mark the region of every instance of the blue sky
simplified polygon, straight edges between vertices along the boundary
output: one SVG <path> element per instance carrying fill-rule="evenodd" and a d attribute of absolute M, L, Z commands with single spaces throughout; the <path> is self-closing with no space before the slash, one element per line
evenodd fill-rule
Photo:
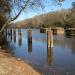
<path fill-rule="evenodd" d="M 15 22 L 17 21 L 21 21 L 28 18 L 31 18 L 38 15 L 50 12 L 62 9 L 63 8 L 67 9 L 72 7 L 71 6 L 71 5 L 73 1 L 75 1 L 75 0 L 70 0 L 66 0 L 63 2 L 61 8 L 60 6 L 55 4 L 50 0 L 43 0 L 44 2 L 45 8 L 42 10 L 43 9 L 35 11 L 33 9 L 31 10 L 32 9 L 25 11 L 27 12 L 22 12 L 18 18 L 17 18 Z"/>

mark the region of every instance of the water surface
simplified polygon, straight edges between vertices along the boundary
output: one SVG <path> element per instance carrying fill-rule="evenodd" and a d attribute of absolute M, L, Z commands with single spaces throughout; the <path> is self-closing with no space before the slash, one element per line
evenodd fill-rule
<path fill-rule="evenodd" d="M 47 34 L 45 33 L 40 33 L 40 30 L 38 29 L 33 29 L 32 32 L 32 42 L 28 43 L 28 33 L 27 29 L 8 29 L 7 32 L 7 39 L 9 43 L 9 45 L 10 53 L 14 56 L 22 59 L 23 60 L 27 60 L 29 64 L 30 64 L 34 67 L 32 68 L 35 68 L 41 72 L 45 75 L 75 75 L 75 38 L 73 37 L 68 38 L 63 35 L 53 35 L 53 43 L 54 47 L 52 48 L 47 48 Z M 11 33 L 13 34 L 10 34 Z"/>

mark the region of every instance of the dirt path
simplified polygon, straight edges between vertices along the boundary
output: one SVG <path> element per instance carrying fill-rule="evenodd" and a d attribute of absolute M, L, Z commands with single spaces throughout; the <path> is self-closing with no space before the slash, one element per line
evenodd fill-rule
<path fill-rule="evenodd" d="M 7 54 L 0 52 L 0 75 L 42 75 L 39 73 L 31 67 L 31 66 L 24 62 L 20 60 L 17 60 L 13 57 L 7 55 Z"/>

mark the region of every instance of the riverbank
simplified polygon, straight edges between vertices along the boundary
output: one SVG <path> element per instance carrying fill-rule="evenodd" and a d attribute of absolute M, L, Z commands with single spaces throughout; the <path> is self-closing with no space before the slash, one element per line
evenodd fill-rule
<path fill-rule="evenodd" d="M 15 57 L 12 57 L 6 53 L 0 52 L 0 75 L 42 75 L 35 70 L 29 65 L 25 62 L 22 61 L 22 60 L 14 58 Z"/>

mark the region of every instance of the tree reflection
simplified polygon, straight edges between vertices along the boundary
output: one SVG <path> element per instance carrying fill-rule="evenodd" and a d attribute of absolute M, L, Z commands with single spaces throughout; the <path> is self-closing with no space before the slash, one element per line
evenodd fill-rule
<path fill-rule="evenodd" d="M 32 51 L 32 30 L 30 28 L 28 31 L 28 52 L 31 53 Z"/>
<path fill-rule="evenodd" d="M 19 29 L 18 32 L 18 42 L 20 48 L 22 45 L 22 36 L 21 29 Z"/>

